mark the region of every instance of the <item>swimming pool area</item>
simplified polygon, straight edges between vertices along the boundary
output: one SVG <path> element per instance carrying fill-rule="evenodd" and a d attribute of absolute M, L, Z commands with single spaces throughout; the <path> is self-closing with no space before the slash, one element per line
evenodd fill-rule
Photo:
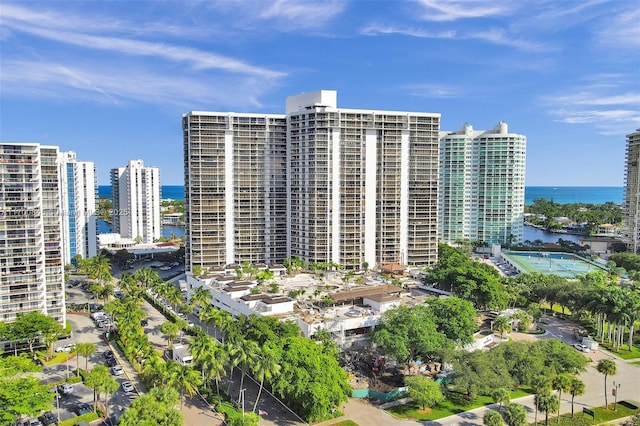
<path fill-rule="evenodd" d="M 575 278 L 578 276 L 597 271 L 603 271 L 608 272 L 606 266 L 570 253 L 530 252 L 502 252 L 501 255 L 505 261 L 522 273 L 541 273 L 547 275 L 556 275 L 567 278 Z"/>

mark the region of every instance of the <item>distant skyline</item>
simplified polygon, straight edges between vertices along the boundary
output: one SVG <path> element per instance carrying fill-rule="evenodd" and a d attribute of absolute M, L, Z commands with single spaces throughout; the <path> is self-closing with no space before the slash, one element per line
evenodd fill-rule
<path fill-rule="evenodd" d="M 338 90 L 338 107 L 442 113 L 441 130 L 458 130 L 465 122 L 477 129 L 492 129 L 500 120 L 508 122 L 510 131 L 528 137 L 526 186 L 623 186 L 625 136 L 640 127 L 640 7 L 637 0 L 549 1 L 542 0 L 504 1 L 362 1 L 222 0 L 218 1 L 36 2 L 0 2 L 0 140 L 4 142 L 36 142 L 76 152 L 79 160 L 97 163 L 100 186 L 109 184 L 109 169 L 125 166 L 129 160 L 142 159 L 147 166 L 159 166 L 162 185 L 183 185 L 182 114 L 189 111 L 218 111 L 284 113 L 286 96 L 323 89 Z"/>

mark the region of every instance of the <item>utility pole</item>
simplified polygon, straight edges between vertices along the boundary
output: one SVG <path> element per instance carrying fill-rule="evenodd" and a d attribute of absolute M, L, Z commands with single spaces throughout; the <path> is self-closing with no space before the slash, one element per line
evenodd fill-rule
<path fill-rule="evenodd" d="M 619 382 L 616 386 L 616 382 L 614 381 L 613 380 L 613 385 L 612 392 L 615 398 L 614 401 L 614 410 L 612 411 L 616 411 L 617 409 L 617 399 L 620 387 L 621 387 L 621 384 Z"/>

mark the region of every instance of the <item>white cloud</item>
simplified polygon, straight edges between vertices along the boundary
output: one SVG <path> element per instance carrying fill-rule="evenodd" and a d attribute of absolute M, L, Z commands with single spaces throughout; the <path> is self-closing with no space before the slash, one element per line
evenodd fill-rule
<path fill-rule="evenodd" d="M 616 74 L 618 79 L 611 80 L 611 75 L 602 74 L 584 77 L 585 84 L 566 88 L 563 93 L 540 97 L 541 104 L 549 109 L 549 113 L 555 117 L 557 122 L 572 124 L 592 125 L 602 135 L 623 135 L 636 128 L 640 123 L 640 92 L 629 91 L 625 83 L 628 76 Z"/>
<path fill-rule="evenodd" d="M 612 46 L 618 49 L 632 49 L 637 59 L 638 51 L 640 44 L 640 9 L 637 2 L 629 2 L 631 7 L 612 13 L 610 17 L 604 20 L 596 32 L 596 41 L 606 46 Z"/>
<path fill-rule="evenodd" d="M 269 4 L 265 1 L 266 7 L 258 11 L 256 15 L 258 18 L 267 20 L 274 19 L 278 21 L 285 21 L 288 29 L 314 28 L 321 27 L 336 16 L 342 13 L 346 5 L 346 1 L 320 1 L 280 0 L 275 0 Z"/>
<path fill-rule="evenodd" d="M 403 88 L 409 95 L 422 97 L 435 98 L 455 98 L 460 96 L 463 91 L 459 88 L 448 85 L 440 84 L 418 84 L 405 86 Z M 465 92 L 465 96 L 469 95 Z"/>
<path fill-rule="evenodd" d="M 23 96 L 86 100 L 97 102 L 121 104 L 131 101 L 179 106 L 184 109 L 193 109 L 195 105 L 212 107 L 223 105 L 241 109 L 259 107 L 260 103 L 256 99 L 272 87 L 255 78 L 238 76 L 200 78 L 193 78 L 182 76 L 165 76 L 146 69 L 134 69 L 114 63 L 110 66 L 101 65 L 97 67 L 90 64 L 77 64 L 71 65 L 54 62 L 45 62 L 10 60 L 3 62 L 3 71 L 0 77 L 4 95 L 9 96 L 14 95 Z M 227 90 L 231 86 L 235 90 Z"/>
<path fill-rule="evenodd" d="M 410 27 L 405 27 L 401 28 L 392 26 L 387 26 L 376 24 L 372 24 L 359 31 L 363 35 L 368 35 L 372 36 L 381 35 L 397 34 L 420 38 L 449 39 L 455 38 L 457 32 L 453 31 L 431 32 L 416 28 Z"/>
<path fill-rule="evenodd" d="M 472 0 L 463 0 L 465 1 L 453 0 L 444 1 L 438 0 L 419 0 L 419 3 L 427 10 L 422 16 L 423 19 L 431 21 L 453 21 L 461 19 L 483 18 L 510 14 L 512 10 L 509 2 L 499 2 Z"/>

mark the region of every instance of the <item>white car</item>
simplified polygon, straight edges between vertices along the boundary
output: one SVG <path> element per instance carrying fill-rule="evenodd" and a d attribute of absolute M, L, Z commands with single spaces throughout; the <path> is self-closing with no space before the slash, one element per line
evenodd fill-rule
<path fill-rule="evenodd" d="M 573 344 L 573 347 L 578 350 L 582 352 L 590 352 L 590 349 L 586 346 L 582 344 L 576 343 L 577 344 Z"/>
<path fill-rule="evenodd" d="M 61 385 L 60 388 L 63 394 L 69 394 L 73 393 L 73 386 L 67 383 L 65 383 Z"/>
<path fill-rule="evenodd" d="M 55 348 L 55 352 L 59 353 L 62 352 L 69 352 L 73 349 L 74 345 L 72 344 L 66 344 L 66 345 Z"/>
<path fill-rule="evenodd" d="M 131 382 L 127 381 L 123 381 L 121 386 L 122 386 L 123 391 L 127 393 L 135 391 L 134 390 L 134 388 Z"/>
<path fill-rule="evenodd" d="M 124 372 L 121 366 L 119 365 L 115 365 L 117 366 L 112 367 L 112 374 L 118 376 L 124 374 Z"/>

